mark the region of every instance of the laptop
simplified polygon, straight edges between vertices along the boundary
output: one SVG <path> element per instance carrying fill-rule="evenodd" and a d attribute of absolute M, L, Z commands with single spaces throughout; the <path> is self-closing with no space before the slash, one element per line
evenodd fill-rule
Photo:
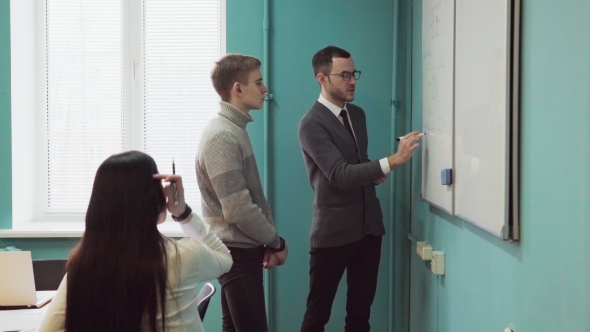
<path fill-rule="evenodd" d="M 57 291 L 36 291 L 33 270 L 31 251 L 8 251 L 6 252 L 0 252 L 0 282 L 0 310 L 5 309 L 15 309 L 40 308 L 51 300 Z"/>

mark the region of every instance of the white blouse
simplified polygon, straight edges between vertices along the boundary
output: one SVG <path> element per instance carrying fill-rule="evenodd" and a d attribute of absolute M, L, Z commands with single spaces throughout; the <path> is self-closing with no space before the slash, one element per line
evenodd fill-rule
<path fill-rule="evenodd" d="M 196 299 L 199 283 L 214 279 L 230 270 L 233 262 L 229 250 L 208 228 L 198 216 L 194 214 L 187 224 L 181 224 L 182 230 L 191 238 L 184 238 L 176 242 L 177 252 L 171 242 L 167 243 L 168 265 L 168 286 L 171 292 L 166 292 L 166 332 L 199 332 L 204 331 L 198 312 Z M 63 279 L 39 327 L 37 332 L 46 332 L 65 331 L 66 298 L 67 290 L 66 275 Z M 161 325 L 161 316 L 159 311 L 157 321 L 159 328 Z"/>

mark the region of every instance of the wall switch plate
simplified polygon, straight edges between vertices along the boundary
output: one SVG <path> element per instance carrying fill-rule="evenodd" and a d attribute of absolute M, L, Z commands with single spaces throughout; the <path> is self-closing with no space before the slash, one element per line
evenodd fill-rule
<path fill-rule="evenodd" d="M 445 273 L 445 260 L 444 253 L 440 251 L 433 251 L 432 253 L 431 266 L 431 270 L 433 274 L 438 275 L 444 275 Z"/>
<path fill-rule="evenodd" d="M 431 260 L 432 254 L 432 246 L 427 242 L 417 242 L 417 246 L 416 249 L 418 254 L 422 259 L 426 261 Z"/>

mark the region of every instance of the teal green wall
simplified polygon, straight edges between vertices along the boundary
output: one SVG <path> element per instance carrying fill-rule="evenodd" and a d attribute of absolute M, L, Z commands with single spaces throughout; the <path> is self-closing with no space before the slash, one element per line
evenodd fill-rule
<path fill-rule="evenodd" d="M 0 198 L 0 228 L 10 227 L 12 216 L 12 181 L 10 176 L 12 168 L 11 167 L 11 93 L 10 85 L 11 74 L 10 59 L 10 0 L 0 0 Z"/>
<path fill-rule="evenodd" d="M 252 55 L 262 60 L 263 52 L 262 24 L 263 18 L 263 0 L 226 0 L 226 49 L 227 53 L 238 53 Z M 261 176 L 263 176 L 261 167 L 264 145 L 262 132 L 263 130 L 263 124 L 262 111 L 252 111 L 251 114 L 254 118 L 254 122 L 248 124 L 248 129 L 254 150 L 258 160 L 258 165 L 261 170 Z M 268 77 L 263 77 L 265 83 L 268 83 Z"/>
<path fill-rule="evenodd" d="M 395 169 L 394 176 L 393 217 L 390 221 L 394 239 L 392 275 L 394 279 L 394 293 L 391 300 L 393 304 L 392 312 L 394 320 L 390 331 L 408 331 L 408 324 L 410 296 L 409 292 L 411 281 L 408 268 L 411 255 L 414 251 L 407 239 L 407 235 L 410 231 L 411 211 L 410 207 L 412 198 L 409 194 L 412 185 L 411 181 L 412 163 L 407 163 Z M 411 23 L 412 17 L 408 13 L 411 9 L 411 4 L 407 1 L 399 1 L 399 21 L 395 27 L 398 31 L 397 54 L 396 52 L 397 62 L 394 72 L 396 84 L 395 91 L 395 97 L 398 102 L 395 111 L 394 137 L 400 136 L 411 131 L 412 93 L 412 86 L 406 82 L 411 82 L 412 72 L 412 55 L 411 51 L 412 35 Z"/>
<path fill-rule="evenodd" d="M 302 321 L 309 287 L 309 232 L 311 224 L 313 192 L 309 184 L 296 131 L 300 120 L 318 98 L 319 87 L 314 77 L 311 61 L 313 54 L 325 46 L 336 45 L 349 51 L 362 75 L 357 85 L 355 103 L 366 110 L 369 133 L 369 159 L 383 158 L 389 154 L 391 105 L 393 37 L 393 2 L 389 0 L 358 1 L 352 0 L 329 1 L 300 0 L 296 1 L 274 1 L 271 10 L 271 66 L 270 91 L 274 96 L 271 106 L 271 201 L 279 232 L 286 239 L 290 249 L 290 256 L 286 265 L 276 270 L 273 276 L 273 296 L 275 304 L 273 331 L 295 331 Z M 378 290 L 372 309 L 371 325 L 374 331 L 387 331 L 389 315 L 390 263 L 389 244 L 387 235 L 383 241 Z M 346 280 L 342 280 L 327 331 L 343 331 L 345 311 Z M 388 185 L 379 185 L 378 192 L 386 218 L 388 236 L 391 234 L 388 221 L 390 216 L 389 203 L 390 198 Z"/>
<path fill-rule="evenodd" d="M 419 199 L 419 189 L 412 192 L 412 232 L 418 239 L 430 241 L 435 249 L 445 252 L 446 276 L 436 278 L 428 269 L 428 265 L 418 260 L 414 253 L 411 257 L 411 332 L 498 332 L 511 325 L 516 332 L 590 331 L 590 289 L 588 285 L 590 270 L 588 259 L 590 227 L 590 129 L 590 2 L 583 0 L 561 2 L 550 0 L 523 1 L 522 29 L 521 142 L 521 199 L 522 241 L 515 243 L 504 242 L 472 225 L 430 206 Z M 413 107 L 412 128 L 421 128 L 421 56 L 421 0 L 413 0 Z M 420 188 L 420 161 L 418 157 L 413 162 L 412 188 Z"/>

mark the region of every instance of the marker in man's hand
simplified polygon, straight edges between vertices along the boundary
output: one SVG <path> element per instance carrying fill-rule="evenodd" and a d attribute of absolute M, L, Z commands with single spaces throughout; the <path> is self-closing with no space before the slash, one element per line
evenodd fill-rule
<path fill-rule="evenodd" d="M 405 137 L 406 136 L 400 136 L 402 137 L 398 137 L 397 136 L 396 141 L 400 142 L 399 141 Z M 426 133 L 420 133 L 416 136 L 422 136 L 426 135 Z"/>

